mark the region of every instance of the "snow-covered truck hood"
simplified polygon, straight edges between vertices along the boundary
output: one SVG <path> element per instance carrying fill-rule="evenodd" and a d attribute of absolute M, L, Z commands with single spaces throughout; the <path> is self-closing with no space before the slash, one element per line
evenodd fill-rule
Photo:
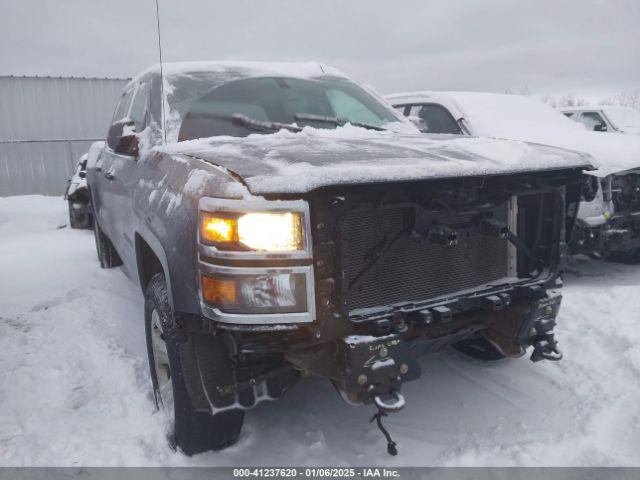
<path fill-rule="evenodd" d="M 515 141 L 438 135 L 431 136 L 422 134 L 406 135 L 389 132 L 378 132 L 347 126 L 336 130 L 306 128 L 300 133 L 283 131 L 270 135 L 252 135 L 243 138 L 231 137 L 215 137 L 166 145 L 160 149 L 168 153 L 192 156 L 225 168 L 240 176 L 253 194 L 282 193 L 304 193 L 322 187 L 336 185 L 405 181 L 465 176 L 479 176 L 573 168 L 590 168 L 594 161 L 587 155 L 546 146 Z"/>

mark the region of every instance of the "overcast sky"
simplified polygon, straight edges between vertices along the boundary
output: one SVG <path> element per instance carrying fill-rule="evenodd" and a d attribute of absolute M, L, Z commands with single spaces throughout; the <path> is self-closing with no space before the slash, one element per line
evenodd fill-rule
<path fill-rule="evenodd" d="M 338 67 L 356 79 L 373 85 L 383 93 L 416 89 L 449 89 L 517 92 L 526 87 L 534 94 L 558 93 L 603 94 L 640 87 L 640 0 L 464 0 L 383 0 L 159 0 L 164 61 L 236 59 L 247 60 L 318 60 Z M 32 75 L 130 76 L 158 61 L 154 0 L 0 0 L 0 75 Z"/>

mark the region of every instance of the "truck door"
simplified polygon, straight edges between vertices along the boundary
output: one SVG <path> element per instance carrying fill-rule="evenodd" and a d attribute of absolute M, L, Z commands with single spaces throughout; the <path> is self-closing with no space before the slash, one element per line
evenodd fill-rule
<path fill-rule="evenodd" d="M 114 222 L 116 233 L 110 237 L 123 261 L 126 267 L 132 267 L 135 263 L 135 245 L 134 241 L 135 231 L 133 217 L 133 192 L 137 181 L 138 155 L 127 155 L 111 152 L 110 164 L 108 173 L 110 182 L 109 197 L 110 206 L 115 216 Z M 126 117 L 131 120 L 137 136 L 146 128 L 148 113 L 149 83 L 144 79 L 133 86 L 132 97 Z"/>
<path fill-rule="evenodd" d="M 113 207 L 113 188 L 112 167 L 114 154 L 112 146 L 107 142 L 96 163 L 95 174 L 94 180 L 91 184 L 92 198 L 99 226 L 115 244 L 118 234 L 117 225 L 117 215 Z M 112 124 L 117 122 L 122 119 L 127 117 L 130 108 L 134 90 L 130 88 L 125 90 L 115 110 L 113 117 Z"/>

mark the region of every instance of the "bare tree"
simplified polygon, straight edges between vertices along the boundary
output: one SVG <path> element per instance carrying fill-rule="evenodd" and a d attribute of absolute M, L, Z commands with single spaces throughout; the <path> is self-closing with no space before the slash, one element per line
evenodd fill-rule
<path fill-rule="evenodd" d="M 550 95 L 543 97 L 542 100 L 549 105 L 555 108 L 581 106 L 587 105 L 589 103 L 582 97 L 577 96 L 571 93 L 557 97 Z"/>
<path fill-rule="evenodd" d="M 557 98 L 551 95 L 546 95 L 541 98 L 542 101 L 552 107 L 556 108 L 558 107 L 558 103 Z"/>
<path fill-rule="evenodd" d="M 565 107 L 582 106 L 587 105 L 588 102 L 583 98 L 572 94 L 568 94 L 563 96 L 559 100 L 559 106 Z"/>
<path fill-rule="evenodd" d="M 605 99 L 600 102 L 601 105 L 613 105 L 624 106 L 634 108 L 640 110 L 640 89 L 635 89 L 633 90 L 623 91 L 613 95 Z"/>

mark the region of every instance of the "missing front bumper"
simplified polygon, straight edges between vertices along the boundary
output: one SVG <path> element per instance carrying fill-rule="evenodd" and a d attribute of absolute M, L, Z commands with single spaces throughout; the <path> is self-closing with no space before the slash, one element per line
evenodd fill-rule
<path fill-rule="evenodd" d="M 509 357 L 521 356 L 529 346 L 534 346 L 531 361 L 558 360 L 562 357 L 554 337 L 554 329 L 562 297 L 558 292 L 546 292 L 541 297 L 522 300 L 498 312 L 455 317 L 444 324 L 424 325 L 417 329 L 380 335 L 350 335 L 334 341 L 298 350 L 294 349 L 286 353 L 286 359 L 300 369 L 331 379 L 346 402 L 353 404 L 376 404 L 379 408 L 391 411 L 402 407 L 401 387 L 404 382 L 417 379 L 422 375 L 418 357 L 427 352 L 439 350 L 463 339 L 481 335 L 488 339 Z M 446 326 L 452 329 L 441 330 Z"/>

